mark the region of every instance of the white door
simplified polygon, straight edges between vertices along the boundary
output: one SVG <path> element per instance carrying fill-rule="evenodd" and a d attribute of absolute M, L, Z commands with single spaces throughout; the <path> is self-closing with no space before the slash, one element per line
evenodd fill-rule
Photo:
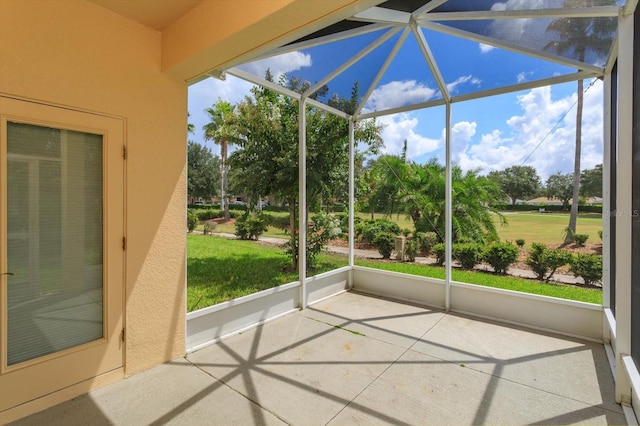
<path fill-rule="evenodd" d="M 13 99 L 0 96 L 0 412 L 119 369 L 123 366 L 123 262 L 124 209 L 123 122 L 119 119 Z"/>

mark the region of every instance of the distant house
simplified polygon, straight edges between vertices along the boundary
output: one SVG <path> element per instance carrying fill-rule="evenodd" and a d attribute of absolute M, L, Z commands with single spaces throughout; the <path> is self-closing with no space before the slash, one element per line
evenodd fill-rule
<path fill-rule="evenodd" d="M 538 198 L 531 199 L 526 201 L 525 203 L 531 205 L 537 205 L 556 206 L 560 206 L 563 204 L 561 200 L 545 197 L 536 197 Z"/>
<path fill-rule="evenodd" d="M 533 205 L 537 205 L 544 206 L 542 205 L 551 206 L 560 206 L 563 204 L 561 200 L 553 198 L 543 197 L 536 197 L 538 198 L 531 199 L 526 201 L 525 204 Z M 590 197 L 583 200 L 584 204 L 589 205 L 597 204 L 601 204 L 603 201 L 601 197 Z M 572 199 L 568 200 L 569 206 L 572 202 Z"/>

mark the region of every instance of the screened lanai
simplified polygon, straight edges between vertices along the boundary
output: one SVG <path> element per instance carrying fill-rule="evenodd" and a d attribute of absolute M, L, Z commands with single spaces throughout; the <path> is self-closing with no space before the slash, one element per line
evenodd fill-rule
<path fill-rule="evenodd" d="M 108 133 L 109 156 L 104 157 L 106 187 L 115 191 L 104 214 L 105 248 L 104 336 L 115 353 L 100 350 L 97 342 L 40 360 L 13 366 L 0 354 L 0 424 L 114 381 L 118 382 L 29 418 L 23 424 L 496 424 L 637 423 L 628 407 L 640 408 L 640 219 L 640 126 L 640 51 L 640 11 L 635 0 L 612 2 L 483 1 L 285 0 L 274 1 L 166 0 L 116 2 L 103 0 L 54 2 L 2 0 L 0 87 L 2 117 L 49 125 L 59 115 L 68 129 L 110 128 L 84 121 L 88 113 L 121 123 Z M 570 87 L 575 98 L 578 78 L 600 90 L 601 136 L 604 156 L 603 301 L 588 303 L 457 282 L 458 268 L 439 268 L 441 279 L 366 268 L 354 258 L 354 241 L 344 267 L 320 274 L 307 273 L 302 254 L 300 279 L 188 313 L 191 304 L 185 302 L 186 239 L 184 235 L 186 86 L 208 76 L 259 83 L 299 100 L 311 117 L 319 110 L 354 131 L 366 120 L 437 110 L 444 152 L 438 163 L 446 196 L 447 264 L 451 260 L 456 156 L 455 124 L 462 108 L 470 112 L 483 101 L 557 86 Z M 303 126 L 291 158 L 300 158 L 300 223 L 305 224 L 311 197 L 303 188 L 313 172 L 310 134 Z M 265 63 L 304 63 L 288 75 L 309 81 L 310 89 L 300 94 L 263 81 Z M 354 229 L 356 152 L 351 152 L 348 198 L 350 232 Z M 355 81 L 360 85 L 356 105 L 347 111 L 333 111 L 331 98 L 348 99 Z M 45 211 L 34 226 L 48 233 L 52 218 Z M 25 164 L 14 171 L 47 185 Z M 0 207 L 0 226 L 6 226 L 12 204 Z M 25 107 L 25 112 L 5 110 L 6 98 Z M 3 266 L 7 267 L 6 235 L 0 246 Z M 242 262 L 231 262 L 236 279 Z M 35 233 L 28 232 L 25 241 L 36 244 Z M 18 283 L 6 273 L 0 283 Z M 492 114 L 490 103 L 476 113 Z M 66 256 L 75 266 L 83 256 Z M 7 307 L 0 323 L 7 331 Z M 2 189 L 11 176 L 1 172 Z M 30 212 L 39 197 L 28 197 Z M 67 323 L 67 308 L 56 316 Z M 223 240 L 196 236 L 214 244 Z M 6 355 L 7 338 L 0 345 Z"/>
<path fill-rule="evenodd" d="M 323 109 L 352 122 L 415 110 L 439 107 L 445 111 L 447 185 L 451 185 L 451 115 L 456 103 L 539 87 L 604 77 L 614 66 L 618 53 L 618 16 L 634 10 L 635 2 L 607 0 L 473 1 L 399 1 L 387 1 L 260 56 L 253 61 L 224 70 L 215 70 L 209 75 L 221 78 L 228 74 L 288 95 L 307 105 Z M 293 60 L 302 56 L 308 61 L 294 72 L 295 78 L 311 83 L 305 93 L 297 93 L 264 79 L 265 63 Z M 355 82 L 360 86 L 357 106 L 351 114 L 329 106 L 331 99 L 349 99 Z M 300 131 L 300 183 L 306 182 L 304 131 Z M 451 229 L 451 197 L 447 196 L 447 230 Z M 451 255 L 451 232 L 446 232 L 447 260 Z M 451 262 L 444 262 L 447 266 L 446 283 L 451 281 Z M 306 194 L 302 184 L 299 197 L 305 206 Z M 349 217 L 354 218 L 352 188 Z M 445 306 L 449 307 L 450 291 L 447 289 Z M 299 251 L 304 254 L 304 237 Z M 300 234 L 304 235 L 306 227 L 301 225 Z M 328 87 L 320 97 L 317 92 Z M 307 223 L 302 215 L 300 224 Z M 482 55 L 491 50 L 493 55 Z"/>
<path fill-rule="evenodd" d="M 235 325 L 235 331 L 265 321 L 265 309 L 273 317 L 348 289 L 500 320 L 608 343 L 613 364 L 617 367 L 616 397 L 620 400 L 629 393 L 631 365 L 631 324 L 626 320 L 633 310 L 626 300 L 631 295 L 631 249 L 631 215 L 618 212 L 632 212 L 631 182 L 631 152 L 632 94 L 622 88 L 633 86 L 633 18 L 637 0 L 540 0 L 534 1 L 389 0 L 263 54 L 253 60 L 210 72 L 208 76 L 224 79 L 227 74 L 295 98 L 303 106 L 321 109 L 346 119 L 350 125 L 349 224 L 349 266 L 322 276 L 306 277 L 306 238 L 299 238 L 299 282 L 269 292 L 277 301 L 264 301 L 248 320 Z M 604 81 L 604 126 L 602 134 L 604 150 L 603 217 L 603 306 L 480 288 L 452 280 L 451 259 L 452 231 L 452 114 L 459 103 L 546 86 L 595 79 Z M 445 280 L 437 280 L 403 276 L 354 266 L 354 128 L 363 120 L 430 108 L 444 110 L 446 187 Z M 300 94 L 264 78 L 265 64 L 302 58 L 307 62 L 294 72 L 296 78 L 309 82 L 309 88 Z M 307 233 L 306 153 L 305 108 L 299 108 L 299 235 Z M 218 327 L 214 336 L 206 331 L 206 312 L 189 314 L 193 322 L 189 350 L 195 350 L 234 332 L 233 328 Z M 355 82 L 360 86 L 357 107 L 348 113 L 330 106 L 332 99 L 349 99 Z M 218 314 L 224 309 L 239 309 L 235 302 L 211 309 Z M 294 302 L 286 301 L 285 292 L 295 293 Z M 329 90 L 318 95 L 327 86 Z"/>

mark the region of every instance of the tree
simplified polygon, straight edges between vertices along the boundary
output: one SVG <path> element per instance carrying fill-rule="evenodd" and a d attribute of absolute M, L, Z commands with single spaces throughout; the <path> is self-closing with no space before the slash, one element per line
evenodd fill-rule
<path fill-rule="evenodd" d="M 564 210 L 569 208 L 569 202 L 572 198 L 574 194 L 574 177 L 572 173 L 565 174 L 557 173 L 550 176 L 549 177 L 546 182 L 547 191 L 547 197 L 553 199 L 558 199 L 562 201 Z M 579 203 L 575 202 L 573 204 L 577 205 Z"/>
<path fill-rule="evenodd" d="M 297 247 L 297 233 L 298 171 L 298 145 L 299 129 L 297 101 L 265 87 L 253 87 L 250 94 L 238 105 L 235 126 L 239 131 L 238 148 L 230 157 L 229 162 L 236 170 L 243 186 L 262 194 L 271 194 L 288 202 L 290 217 L 290 247 Z M 333 197 L 345 188 L 348 181 L 349 134 L 347 121 L 312 106 L 306 106 L 307 182 L 307 203 L 319 205 L 320 200 Z M 372 119 L 356 123 L 355 134 L 355 148 L 360 142 L 374 150 L 381 142 L 379 134 L 381 129 Z M 359 99 L 358 87 L 356 83 L 350 99 L 344 100 L 334 96 L 329 101 L 330 105 L 342 111 L 353 112 Z M 295 78 L 287 79 L 283 75 L 278 84 L 300 93 L 309 89 L 311 83 Z M 297 268 L 298 252 L 292 250 L 292 267 Z M 328 90 L 322 89 L 314 97 L 325 95 Z M 273 81 L 272 75 L 267 71 L 266 80 Z"/>
<path fill-rule="evenodd" d="M 553 32 L 557 34 L 557 39 L 549 42 L 543 49 L 562 54 L 570 52 L 574 53 L 578 61 L 584 62 L 589 51 L 599 54 L 607 53 L 612 39 L 611 35 L 616 27 L 616 18 L 606 18 L 596 24 L 595 18 L 560 18 L 552 21 L 547 28 L 547 32 Z M 568 228 L 572 231 L 567 233 L 566 243 L 571 242 L 569 234 L 575 233 L 578 213 L 578 199 L 580 192 L 580 171 L 583 101 L 583 80 L 578 80 L 577 87 L 576 127 L 575 144 L 575 151 L 572 196 L 573 202 L 571 206 L 571 211 Z M 616 5 L 615 0 L 565 0 L 564 7 L 569 8 L 578 6 L 582 7 Z"/>
<path fill-rule="evenodd" d="M 211 140 L 220 145 L 220 176 L 221 190 L 220 198 L 225 220 L 230 220 L 227 189 L 228 188 L 227 169 L 228 143 L 237 143 L 238 140 L 237 131 L 233 125 L 234 115 L 233 107 L 229 102 L 219 99 L 212 107 L 205 110 L 210 116 L 211 122 L 203 126 L 204 136 L 206 140 Z"/>
<path fill-rule="evenodd" d="M 486 177 L 479 175 L 477 170 L 463 172 L 459 166 L 454 165 L 452 169 L 452 242 L 470 241 L 485 243 L 499 240 L 494 220 L 495 214 L 504 222 L 504 218 L 494 206 L 502 199 L 502 194 L 496 182 Z M 409 172 L 402 188 L 402 203 L 408 216 L 412 218 L 416 232 L 435 232 L 443 242 L 446 228 L 445 215 L 445 202 L 446 180 L 445 167 L 433 159 L 423 165 L 411 163 Z"/>
<path fill-rule="evenodd" d="M 368 203 L 372 220 L 374 211 L 382 212 L 388 215 L 399 212 L 398 211 L 401 200 L 401 189 L 405 181 L 408 170 L 408 165 L 405 160 L 401 156 L 391 155 L 382 155 L 377 158 L 370 161 L 367 167 L 367 178 L 370 189 Z"/>
<path fill-rule="evenodd" d="M 204 198 L 209 199 L 216 195 L 216 190 L 219 184 L 219 160 L 211 153 L 210 149 L 193 141 L 188 141 L 188 185 L 187 192 L 190 199 Z"/>
<path fill-rule="evenodd" d="M 195 125 L 192 123 L 188 122 L 187 125 L 187 133 L 194 134 L 195 134 Z M 188 113 L 188 118 L 190 117 L 190 113 Z"/>
<path fill-rule="evenodd" d="M 580 178 L 580 195 L 587 197 L 602 197 L 602 190 L 603 168 L 603 164 L 598 164 L 592 169 L 586 169 L 582 171 Z"/>
<path fill-rule="evenodd" d="M 533 197 L 537 194 L 541 183 L 536 171 L 532 166 L 513 166 L 502 170 L 489 173 L 488 177 L 497 182 L 504 193 L 510 198 L 512 207 L 518 199 L 522 200 Z"/>

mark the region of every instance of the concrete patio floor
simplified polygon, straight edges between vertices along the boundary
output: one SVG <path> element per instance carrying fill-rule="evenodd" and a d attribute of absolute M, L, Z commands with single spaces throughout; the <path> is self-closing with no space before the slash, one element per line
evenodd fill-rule
<path fill-rule="evenodd" d="M 625 424 L 623 410 L 614 400 L 613 381 L 604 348 L 601 344 L 578 340 L 353 293 L 344 293 L 191 354 L 18 421 L 16 425 L 90 425 L 205 424 L 212 425 L 291 424 L 295 425 L 412 424 Z"/>

